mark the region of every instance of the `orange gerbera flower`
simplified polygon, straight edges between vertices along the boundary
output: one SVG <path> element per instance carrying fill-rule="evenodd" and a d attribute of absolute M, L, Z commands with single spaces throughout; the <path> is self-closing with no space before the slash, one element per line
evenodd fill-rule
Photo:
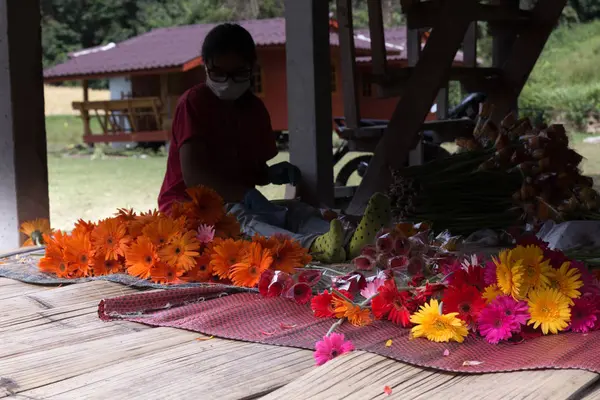
<path fill-rule="evenodd" d="M 196 232 L 192 231 L 188 231 L 183 235 L 179 235 L 173 238 L 170 244 L 159 250 L 159 255 L 162 261 L 185 271 L 192 269 L 195 265 L 194 257 L 200 256 L 199 255 L 200 244 L 196 238 Z"/>
<path fill-rule="evenodd" d="M 21 227 L 20 231 L 29 238 L 23 243 L 23 246 L 29 246 L 40 245 L 44 244 L 43 235 L 53 233 L 48 219 L 36 219 L 32 221 L 24 222 Z"/>
<path fill-rule="evenodd" d="M 357 305 L 351 305 L 346 312 L 345 316 L 352 325 L 357 326 L 364 326 L 369 325 L 372 321 L 372 319 L 369 308 L 362 308 Z"/>
<path fill-rule="evenodd" d="M 67 278 L 69 275 L 69 270 L 66 262 L 64 259 L 64 255 L 62 250 L 56 243 L 51 241 L 47 241 L 46 249 L 44 257 L 41 258 L 39 262 L 39 267 L 40 271 L 47 273 L 54 274 L 61 278 Z M 46 238 L 51 240 L 49 236 L 46 236 Z"/>
<path fill-rule="evenodd" d="M 176 283 L 183 272 L 183 271 L 174 266 L 168 264 L 163 262 L 158 262 L 155 266 L 151 268 L 150 272 L 150 276 L 153 282 L 161 284 L 167 284 Z"/>
<path fill-rule="evenodd" d="M 341 297 L 334 292 L 332 298 L 331 302 L 334 313 L 336 318 L 343 318 L 347 312 L 351 307 L 353 303 L 342 297 Z"/>
<path fill-rule="evenodd" d="M 296 268 L 300 268 L 305 266 L 304 260 L 309 257 L 308 255 L 308 251 L 297 242 L 289 239 L 286 239 L 276 245 L 272 251 L 273 255 L 273 264 L 271 268 L 275 270 L 278 270 L 293 274 Z"/>
<path fill-rule="evenodd" d="M 243 245 L 242 241 L 236 241 L 232 239 L 228 239 L 217 242 L 211 249 L 207 249 L 210 253 L 212 272 L 221 279 L 225 279 L 230 276 L 231 268 L 234 265 L 238 262 Z"/>
<path fill-rule="evenodd" d="M 259 243 L 251 243 L 248 252 L 244 257 L 241 262 L 232 266 L 232 270 L 230 275 L 231 279 L 235 285 L 245 287 L 253 287 L 257 285 L 261 275 L 265 270 L 269 269 L 273 261 L 271 253 L 268 249 L 264 249 Z"/>
<path fill-rule="evenodd" d="M 173 202 L 171 206 L 167 213 L 171 218 L 176 219 L 186 216 L 186 212 L 185 203 L 181 202 Z"/>
<path fill-rule="evenodd" d="M 100 276 L 118 273 L 123 272 L 123 266 L 121 262 L 117 259 L 108 259 L 105 253 L 101 252 L 96 252 L 93 259 L 92 270 L 92 276 Z"/>
<path fill-rule="evenodd" d="M 46 250 L 49 248 L 55 247 L 63 251 L 65 250 L 66 242 L 69 236 L 62 231 L 59 230 L 54 232 L 50 236 L 50 234 L 43 234 L 44 242 L 46 245 Z"/>
<path fill-rule="evenodd" d="M 115 217 L 121 222 L 126 224 L 136 219 L 136 213 L 131 209 L 119 208 L 115 214 Z"/>
<path fill-rule="evenodd" d="M 86 234 L 73 234 L 65 238 L 64 260 L 68 262 L 69 275 L 74 278 L 90 276 L 94 253 L 89 233 Z"/>
<path fill-rule="evenodd" d="M 193 214 L 188 217 L 196 220 L 201 224 L 215 225 L 225 214 L 223 198 L 214 190 L 204 186 L 197 186 L 199 187 L 189 188 L 186 191 L 190 197 L 194 206 L 192 210 L 188 210 Z"/>
<path fill-rule="evenodd" d="M 119 256 L 124 257 L 127 249 L 132 239 L 127 234 L 126 226 L 117 218 L 109 218 L 99 222 L 98 225 L 91 235 L 92 241 L 95 251 L 105 254 L 106 259 L 117 260 Z"/>
<path fill-rule="evenodd" d="M 359 326 L 364 326 L 370 324 L 372 320 L 369 309 L 358 306 L 334 293 L 332 301 L 334 312 L 336 318 L 347 318 L 352 325 Z"/>
<path fill-rule="evenodd" d="M 274 250 L 280 243 L 279 237 L 275 236 L 267 237 L 257 234 L 256 234 L 252 236 L 252 242 L 261 244 L 264 250 L 265 249 Z"/>
<path fill-rule="evenodd" d="M 210 264 L 212 255 L 205 253 L 196 259 L 196 265 L 190 271 L 186 272 L 181 276 L 181 280 L 188 282 L 207 282 L 211 280 L 213 273 L 213 269 Z"/>
<path fill-rule="evenodd" d="M 96 226 L 95 224 L 89 221 L 85 221 L 82 219 L 77 219 L 79 220 L 75 223 L 75 227 L 71 233 L 75 235 L 91 233 L 95 228 Z"/>
<path fill-rule="evenodd" d="M 129 223 L 128 227 L 130 236 L 134 239 L 142 235 L 142 231 L 144 227 L 159 218 L 161 214 L 156 210 L 150 210 L 150 211 L 143 213 L 136 217 L 131 221 Z"/>
<path fill-rule="evenodd" d="M 159 261 L 155 247 L 147 237 L 141 236 L 130 246 L 126 253 L 127 272 L 131 275 L 145 279 L 150 278 L 151 270 Z"/>
<path fill-rule="evenodd" d="M 215 225 L 215 236 L 223 238 L 238 238 L 241 234 L 241 227 L 239 222 L 236 217 L 232 214 L 225 214 Z"/>
<path fill-rule="evenodd" d="M 183 231 L 185 230 L 185 219 L 181 218 L 177 220 L 166 216 L 158 218 L 144 227 L 142 231 L 142 234 L 150 239 L 157 248 L 161 248 L 168 244 Z"/>

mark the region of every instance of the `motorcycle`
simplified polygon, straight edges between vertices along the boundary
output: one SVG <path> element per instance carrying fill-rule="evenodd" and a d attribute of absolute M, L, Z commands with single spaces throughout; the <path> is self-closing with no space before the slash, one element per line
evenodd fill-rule
<path fill-rule="evenodd" d="M 459 105 L 448 111 L 448 120 L 457 120 L 467 118 L 474 121 L 478 114 L 480 105 L 485 101 L 486 95 L 483 93 L 472 93 L 463 99 Z M 335 178 L 335 186 L 347 186 L 350 178 L 355 172 L 362 178 L 365 174 L 373 154 L 367 154 L 361 155 L 350 160 L 341 168 Z M 435 131 L 431 130 L 424 130 L 421 134 L 421 138 L 423 145 L 423 154 L 425 162 L 431 161 L 435 159 L 442 158 L 451 155 L 448 151 L 441 147 L 443 141 Z M 354 138 L 349 137 L 345 123 L 345 117 L 334 118 L 335 127 L 335 131 L 342 141 L 341 145 L 337 148 L 333 155 L 334 165 L 338 164 L 347 154 L 353 151 L 360 151 L 354 143 Z M 380 139 L 385 129 L 389 123 L 389 120 L 369 119 L 360 119 L 360 128 L 370 128 L 379 135 L 371 138 L 377 141 Z"/>

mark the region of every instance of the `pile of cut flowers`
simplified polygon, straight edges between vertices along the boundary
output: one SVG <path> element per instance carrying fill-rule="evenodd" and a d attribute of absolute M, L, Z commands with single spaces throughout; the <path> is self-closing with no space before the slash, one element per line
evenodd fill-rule
<path fill-rule="evenodd" d="M 91 277 L 115 274 L 127 274 L 161 284 L 175 284 L 199 282 L 212 282 L 251 288 L 256 287 L 262 275 L 287 276 L 286 284 L 278 294 L 294 298 L 301 303 L 310 300 L 310 287 L 307 282 L 312 283 L 314 273 L 298 274 L 297 270 L 312 261 L 308 251 L 297 242 L 285 236 L 261 237 L 244 237 L 240 231 L 240 226 L 235 216 L 226 213 L 223 200 L 214 190 L 204 187 L 188 189 L 189 201 L 176 204 L 169 215 L 156 211 L 137 214 L 133 210 L 119 209 L 114 217 L 105 219 L 95 223 L 79 220 L 70 233 L 52 230 L 47 220 L 37 220 L 24 223 L 21 229 L 29 238 L 25 245 L 45 244 L 45 253 L 39 263 L 39 270 L 65 279 Z"/>
<path fill-rule="evenodd" d="M 357 327 L 373 324 L 375 320 L 386 320 L 402 329 L 410 330 L 409 337 L 425 339 L 436 342 L 463 342 L 479 336 L 490 344 L 517 343 L 541 336 L 566 332 L 585 333 L 600 329 L 600 284 L 597 277 L 582 262 L 571 260 L 562 252 L 548 248 L 547 244 L 532 236 L 525 237 L 512 248 L 501 251 L 487 260 L 477 255 L 459 256 L 435 245 L 425 227 L 402 223 L 391 230 L 380 233 L 375 246 L 365 248 L 362 255 L 354 259 L 356 271 L 333 281 L 332 287 L 313 297 L 311 307 L 316 317 L 336 320 L 323 340 L 317 343 L 315 358 L 319 365 L 332 358 L 323 349 L 333 349 L 336 356 L 354 347 L 343 335 L 333 332 L 345 321 Z"/>

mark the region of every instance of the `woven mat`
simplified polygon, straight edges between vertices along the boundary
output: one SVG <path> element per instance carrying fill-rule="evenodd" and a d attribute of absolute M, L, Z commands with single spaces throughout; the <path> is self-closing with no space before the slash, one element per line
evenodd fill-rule
<path fill-rule="evenodd" d="M 99 306 L 99 316 L 104 320 L 123 319 L 155 326 L 166 326 L 184 329 L 223 338 L 268 344 L 303 348 L 313 350 L 315 342 L 322 338 L 334 321 L 330 319 L 318 319 L 314 317 L 308 305 L 300 306 L 291 301 L 280 298 L 263 298 L 255 293 L 226 294 L 225 288 L 215 287 L 206 287 L 137 294 L 102 300 Z M 532 339 L 519 344 L 490 345 L 480 338 L 470 336 L 463 344 L 453 343 L 435 343 L 422 339 L 409 339 L 409 330 L 401 328 L 386 321 L 378 321 L 372 325 L 357 329 L 346 323 L 337 329 L 355 344 L 356 348 L 418 366 L 463 373 L 499 372 L 549 368 L 564 369 L 583 369 L 600 374 L 600 331 L 584 334 L 565 333 Z M 478 361 L 480 365 L 462 366 L 465 361 Z M 386 347 L 387 339 L 392 339 L 392 346 Z M 443 356 L 447 348 L 449 355 Z"/>
<path fill-rule="evenodd" d="M 171 285 L 156 284 L 148 280 L 137 278 L 127 274 L 114 274 L 105 276 L 69 279 L 59 278 L 53 275 L 40 272 L 38 268 L 38 264 L 39 258 L 28 256 L 17 258 L 4 259 L 0 265 L 0 277 L 12 279 L 27 283 L 50 286 L 75 284 L 98 280 L 108 281 L 138 288 L 169 289 L 207 287 L 217 286 L 221 288 L 225 288 L 229 293 L 250 292 L 256 292 L 258 290 L 224 285 L 218 285 L 207 283 L 190 283 Z"/>

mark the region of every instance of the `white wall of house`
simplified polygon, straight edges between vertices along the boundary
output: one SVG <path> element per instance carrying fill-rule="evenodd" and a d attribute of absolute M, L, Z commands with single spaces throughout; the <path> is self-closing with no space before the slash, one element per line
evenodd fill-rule
<path fill-rule="evenodd" d="M 108 84 L 109 82 L 110 100 L 119 100 L 123 98 L 131 97 L 132 92 L 131 79 L 127 76 L 123 76 L 121 77 L 114 77 L 109 79 Z M 130 131 L 130 125 L 125 117 L 117 117 L 119 126 L 122 126 L 126 131 Z M 112 143 L 112 148 L 126 148 L 132 145 L 128 143 Z"/>

